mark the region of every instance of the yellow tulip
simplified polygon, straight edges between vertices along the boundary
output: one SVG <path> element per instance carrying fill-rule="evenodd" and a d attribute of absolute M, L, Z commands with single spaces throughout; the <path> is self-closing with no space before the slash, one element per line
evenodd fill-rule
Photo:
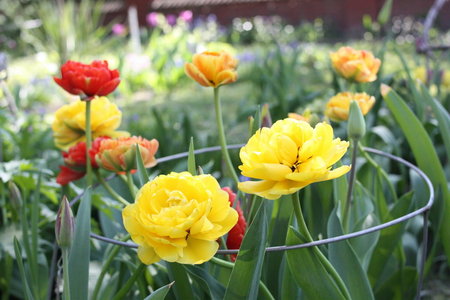
<path fill-rule="evenodd" d="M 363 115 L 365 115 L 370 111 L 373 106 L 375 102 L 375 98 L 365 93 L 359 93 L 341 92 L 331 98 L 326 105 L 325 114 L 329 118 L 334 121 L 343 121 L 348 119 L 349 113 L 350 104 L 352 100 L 356 101 Z"/>
<path fill-rule="evenodd" d="M 283 195 L 291 194 L 312 183 L 331 179 L 341 176 L 350 170 L 350 166 L 341 166 L 331 171 L 331 167 L 346 153 L 349 143 L 338 138 L 333 139 L 333 129 L 329 124 L 323 123 L 317 124 L 314 129 L 306 122 L 289 118 L 277 121 L 271 128 L 262 128 L 253 135 L 248 142 L 240 151 L 240 157 L 242 164 L 239 168 L 244 176 L 261 180 L 240 182 L 238 186 L 242 192 L 258 195 L 271 200 L 277 199 Z"/>
<path fill-rule="evenodd" d="M 331 61 L 334 68 L 341 76 L 349 80 L 359 82 L 372 82 L 377 79 L 377 75 L 381 62 L 379 59 L 375 58 L 371 52 L 363 50 L 356 50 L 350 47 L 341 47 L 338 51 L 330 54 Z"/>
<path fill-rule="evenodd" d="M 230 205 L 228 193 L 221 189 L 216 179 L 210 175 L 202 175 L 194 176 L 187 172 L 177 173 L 173 172 L 168 175 L 161 175 L 144 185 L 137 194 L 135 203 L 129 205 L 124 208 L 122 215 L 124 225 L 134 242 L 138 244 L 138 257 L 145 264 L 151 264 L 162 259 L 171 262 L 176 262 L 184 264 L 200 264 L 212 258 L 219 246 L 216 240 L 231 230 L 238 220 L 238 214 Z"/>
<path fill-rule="evenodd" d="M 193 63 L 185 63 L 185 71 L 187 75 L 196 81 L 201 85 L 207 87 L 218 87 L 218 86 L 234 82 L 237 80 L 237 71 L 236 73 L 237 60 L 227 53 L 222 51 L 220 52 L 205 52 L 193 55 Z"/>
<path fill-rule="evenodd" d="M 78 101 L 65 105 L 56 111 L 54 120 L 52 124 L 53 135 L 55 140 L 55 145 L 62 150 L 66 150 L 78 143 L 86 140 L 85 135 L 85 119 L 86 103 L 82 101 Z M 105 97 L 100 97 L 91 103 L 91 121 L 92 139 L 103 136 L 110 137 L 128 136 L 129 132 L 115 131 L 120 125 L 122 116 L 120 111 L 116 105 L 112 103 Z"/>

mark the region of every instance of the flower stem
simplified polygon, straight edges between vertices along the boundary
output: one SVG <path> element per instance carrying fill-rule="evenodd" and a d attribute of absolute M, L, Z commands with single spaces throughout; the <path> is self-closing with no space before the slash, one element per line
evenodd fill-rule
<path fill-rule="evenodd" d="M 69 261 L 69 250 L 67 247 L 63 247 L 62 249 L 63 269 L 63 285 L 64 283 L 63 292 L 64 300 L 70 300 L 70 290 L 69 273 L 69 269 L 68 265 Z"/>
<path fill-rule="evenodd" d="M 313 246 L 311 249 L 320 261 L 323 266 L 334 280 L 336 284 L 346 299 L 350 299 L 350 296 L 346 286 L 339 275 L 330 262 L 320 250 L 317 246 Z M 308 229 L 303 216 L 299 196 L 297 191 L 296 193 L 292 194 L 292 199 L 294 208 L 294 212 L 296 217 L 300 232 L 306 240 L 306 242 L 312 242 L 313 240 L 311 235 Z"/>
<path fill-rule="evenodd" d="M 235 264 L 234 263 L 223 260 L 216 257 L 212 257 L 210 261 L 211 262 L 215 264 L 229 269 L 233 269 Z M 259 291 L 263 294 L 265 299 L 275 299 L 267 287 L 263 282 L 264 281 L 260 280 L 259 285 Z"/>
<path fill-rule="evenodd" d="M 352 198 L 353 190 L 355 181 L 356 169 L 356 162 L 358 147 L 358 141 L 357 139 L 353 139 L 353 145 L 352 160 L 351 165 L 350 176 L 348 185 L 347 196 L 344 208 L 343 216 L 342 220 L 343 224 L 344 232 L 348 232 L 349 228 L 349 215 Z"/>
<path fill-rule="evenodd" d="M 133 180 L 132 175 L 130 171 L 127 171 L 126 174 L 127 180 L 126 180 L 131 194 L 133 198 L 134 199 L 136 195 L 135 186 Z"/>
<path fill-rule="evenodd" d="M 102 185 L 108 192 L 112 197 L 126 206 L 130 204 L 128 201 L 127 201 L 116 192 L 112 189 L 112 188 L 104 179 L 99 173 L 94 171 L 95 174 L 98 180 Z"/>
<path fill-rule="evenodd" d="M 223 123 L 221 108 L 219 93 L 219 88 L 217 87 L 215 88 L 214 89 L 214 98 L 216 118 L 219 136 L 220 146 L 221 146 L 222 154 L 228 169 L 236 185 L 239 183 L 238 177 L 234 169 L 227 147 Z"/>
<path fill-rule="evenodd" d="M 92 168 L 90 154 L 89 152 L 92 146 L 92 142 L 91 123 L 91 101 L 87 100 L 89 101 L 85 101 L 86 105 L 85 118 L 85 124 L 86 146 L 86 171 L 87 169 L 86 176 L 86 183 L 88 187 L 92 185 Z"/>
<path fill-rule="evenodd" d="M 112 263 L 116 257 L 121 247 L 120 245 L 114 245 L 103 266 L 100 275 L 99 275 L 92 295 L 92 299 L 95 300 L 97 299 L 103 280 L 109 267 Z M 119 240 L 124 241 L 129 240 L 130 236 L 128 235 L 123 238 Z"/>

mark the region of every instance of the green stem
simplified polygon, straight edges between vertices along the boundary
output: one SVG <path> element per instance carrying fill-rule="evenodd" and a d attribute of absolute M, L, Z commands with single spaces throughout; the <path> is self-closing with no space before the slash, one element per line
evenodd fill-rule
<path fill-rule="evenodd" d="M 95 300 L 97 299 L 103 280 L 109 267 L 114 260 L 122 246 L 118 245 L 114 245 L 102 268 L 101 272 L 98 278 L 92 295 L 92 299 Z"/>
<path fill-rule="evenodd" d="M 136 195 L 135 187 L 131 172 L 129 171 L 126 172 L 127 181 L 126 179 L 128 187 L 133 198 L 134 199 Z"/>
<path fill-rule="evenodd" d="M 319 259 L 323 266 L 334 280 L 336 284 L 346 299 L 351 299 L 347 288 L 339 275 L 330 262 L 325 256 L 319 249 L 318 247 L 314 246 L 310 248 L 316 255 Z M 306 240 L 306 242 L 312 242 L 313 240 L 309 231 L 306 225 L 303 215 L 300 203 L 298 192 L 292 194 L 292 199 L 294 208 L 294 212 L 296 217 L 300 232 Z"/>
<path fill-rule="evenodd" d="M 235 264 L 215 257 L 212 257 L 210 261 L 211 262 L 215 264 L 232 270 Z M 259 283 L 259 287 L 260 287 L 259 291 L 262 292 L 264 300 L 265 299 L 275 299 L 265 284 L 260 280 Z"/>
<path fill-rule="evenodd" d="M 146 265 L 141 263 L 130 278 L 129 278 L 125 284 L 118 292 L 114 297 L 113 300 L 118 300 L 123 299 L 135 283 L 137 279 L 145 269 L 147 267 Z"/>
<path fill-rule="evenodd" d="M 261 295 L 263 299 L 275 300 L 275 299 L 268 288 L 267 287 L 263 282 L 263 281 L 260 280 L 259 283 L 259 289 L 260 295 Z"/>
<path fill-rule="evenodd" d="M 112 189 L 112 188 L 104 179 L 99 173 L 99 172 L 94 171 L 95 174 L 98 180 L 102 185 L 108 192 L 112 197 L 126 206 L 130 204 L 128 201 L 127 201 L 116 192 Z"/>
<path fill-rule="evenodd" d="M 91 149 L 92 145 L 91 121 L 91 100 L 87 100 L 89 101 L 85 101 L 86 105 L 85 127 L 86 143 L 86 171 L 87 169 L 86 178 L 86 182 L 87 186 L 91 186 L 92 184 L 92 168 L 90 156 L 89 151 Z"/>
<path fill-rule="evenodd" d="M 366 159 L 382 176 L 386 182 L 391 193 L 393 197 L 393 199 L 397 199 L 397 197 L 395 189 L 388 175 L 380 165 L 365 151 L 364 151 L 363 147 L 359 142 L 358 144 L 358 148 L 361 153 Z"/>
<path fill-rule="evenodd" d="M 219 136 L 220 146 L 221 146 L 222 154 L 228 169 L 236 185 L 240 182 L 237 175 L 235 171 L 228 151 L 227 146 L 224 129 L 222 116 L 220 100 L 219 95 L 219 88 L 217 87 L 215 88 L 214 89 L 214 98 L 216 118 Z"/>
<path fill-rule="evenodd" d="M 70 300 L 70 290 L 69 273 L 70 275 L 69 268 L 69 264 L 68 266 L 69 260 L 69 249 L 65 247 L 63 248 L 62 248 L 63 268 L 63 283 L 64 287 L 63 288 L 63 292 L 64 300 Z"/>
<path fill-rule="evenodd" d="M 226 268 L 231 269 L 234 267 L 234 263 L 223 260 L 216 257 L 212 257 L 210 261 L 211 262 L 215 264 Z"/>
<path fill-rule="evenodd" d="M 348 232 L 349 228 L 349 216 L 350 208 L 352 201 L 352 197 L 355 180 L 356 170 L 356 162 L 358 147 L 358 141 L 357 139 L 353 139 L 353 148 L 351 166 L 349 181 L 348 185 L 347 196 L 344 208 L 343 219 L 342 219 L 344 230 L 344 232 Z"/>

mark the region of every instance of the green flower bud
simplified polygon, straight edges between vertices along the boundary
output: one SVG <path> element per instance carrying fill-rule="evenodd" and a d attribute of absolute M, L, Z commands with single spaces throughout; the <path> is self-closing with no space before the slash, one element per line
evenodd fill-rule
<path fill-rule="evenodd" d="M 61 202 L 61 205 L 58 211 L 56 219 L 55 228 L 55 234 L 58 245 L 62 248 L 69 248 L 72 242 L 74 234 L 74 217 L 68 201 L 66 196 L 64 196 Z"/>
<path fill-rule="evenodd" d="M 348 127 L 347 126 L 348 137 L 353 140 L 358 140 L 360 139 L 364 136 L 366 129 L 364 117 L 361 111 L 357 102 L 355 101 L 351 101 L 349 112 Z"/>
<path fill-rule="evenodd" d="M 10 196 L 11 204 L 13 208 L 17 213 L 19 212 L 23 202 L 22 199 L 21 193 L 19 189 L 16 184 L 12 181 L 9 181 L 8 183 L 8 187 Z"/>

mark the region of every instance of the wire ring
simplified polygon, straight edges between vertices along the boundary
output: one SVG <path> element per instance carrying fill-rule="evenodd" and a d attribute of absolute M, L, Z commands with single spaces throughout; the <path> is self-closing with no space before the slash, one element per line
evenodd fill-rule
<path fill-rule="evenodd" d="M 416 166 L 409 162 L 397 156 L 375 149 L 367 147 L 363 147 L 364 151 L 389 158 L 402 164 L 405 165 L 416 172 L 425 182 L 429 190 L 430 195 L 426 205 L 414 211 L 403 216 L 382 224 L 358 231 L 343 235 L 310 242 L 302 244 L 287 246 L 277 246 L 267 247 L 264 251 L 270 252 L 291 250 L 316 246 L 337 242 L 360 236 L 381 230 L 394 225 L 398 224 L 430 210 L 434 202 L 434 191 L 432 183 L 426 174 Z M 111 243 L 131 248 L 138 248 L 137 244 L 128 242 L 124 242 L 91 233 L 91 237 L 104 242 Z M 187 151 L 157 159 L 158 163 L 161 163 L 189 156 Z M 194 154 L 199 154 L 216 151 L 220 150 L 220 146 L 215 146 L 199 149 L 194 151 Z M 216 254 L 226 255 L 227 254 L 234 254 L 238 253 L 239 249 L 224 249 L 216 251 Z M 245 145 L 243 144 L 228 145 L 228 149 L 237 149 Z M 78 201 L 83 196 L 84 192 L 73 199 L 70 204 L 72 205 Z M 112 180 L 116 175 L 114 174 L 106 178 L 106 180 Z M 99 185 L 97 184 L 93 186 L 95 188 Z"/>

